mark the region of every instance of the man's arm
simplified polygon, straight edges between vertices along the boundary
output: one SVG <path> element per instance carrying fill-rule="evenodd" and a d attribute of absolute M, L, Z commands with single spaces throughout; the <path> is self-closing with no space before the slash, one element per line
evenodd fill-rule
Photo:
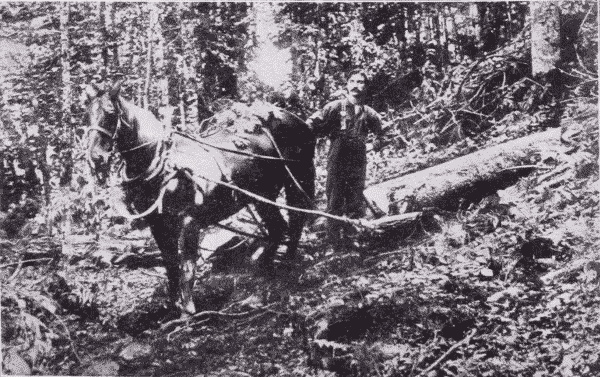
<path fill-rule="evenodd" d="M 370 130 L 375 136 L 373 143 L 373 151 L 378 152 L 382 149 L 384 145 L 383 136 L 385 135 L 385 131 L 383 128 L 381 119 L 378 113 L 374 109 L 369 108 L 370 115 L 372 119 L 371 118 L 370 125 Z"/>
<path fill-rule="evenodd" d="M 321 137 L 328 136 L 331 132 L 334 123 L 333 114 L 335 106 L 335 102 L 330 102 L 332 103 L 327 104 L 323 109 L 319 110 L 309 117 L 306 122 L 314 133 L 316 137 Z"/>

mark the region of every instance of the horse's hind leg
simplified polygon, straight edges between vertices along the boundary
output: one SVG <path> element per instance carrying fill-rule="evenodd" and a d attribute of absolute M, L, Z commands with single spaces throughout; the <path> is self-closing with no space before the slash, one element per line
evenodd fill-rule
<path fill-rule="evenodd" d="M 269 204 L 259 202 L 254 204 L 259 215 L 263 221 L 268 233 L 269 243 L 261 256 L 260 265 L 267 273 L 273 273 L 273 262 L 278 245 L 282 241 L 287 230 L 287 225 L 285 220 L 277 207 Z"/>
<path fill-rule="evenodd" d="M 182 225 L 182 229 L 178 243 L 179 263 L 180 276 L 179 287 L 181 309 L 188 314 L 193 314 L 196 312 L 193 300 L 193 288 L 195 280 L 196 264 L 198 255 L 199 231 L 199 222 L 190 216 L 186 216 L 183 220 Z"/>

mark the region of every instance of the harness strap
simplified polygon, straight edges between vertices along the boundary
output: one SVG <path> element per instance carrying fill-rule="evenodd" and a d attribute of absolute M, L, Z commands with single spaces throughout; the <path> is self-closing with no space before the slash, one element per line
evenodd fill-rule
<path fill-rule="evenodd" d="M 133 177 L 128 177 L 124 168 L 125 164 L 121 165 L 120 172 L 121 179 L 123 180 L 122 184 L 130 184 L 144 177 L 144 181 L 149 181 L 159 175 L 164 169 L 166 162 L 166 158 L 162 158 L 161 153 L 164 143 L 160 143 L 162 144 L 156 148 L 155 156 L 153 158 L 149 167 L 143 172 Z"/>
<path fill-rule="evenodd" d="M 196 185 L 201 186 L 201 182 L 198 181 L 198 178 L 221 185 L 244 194 L 258 201 L 275 206 L 279 208 L 313 215 L 326 217 L 335 220 L 348 223 L 360 227 L 369 228 L 366 222 L 360 219 L 353 219 L 346 217 L 334 215 L 317 210 L 312 210 L 290 206 L 273 201 L 254 193 L 227 182 L 214 180 L 210 178 L 200 175 L 196 176 L 191 174 L 188 170 L 183 171 Z"/>
<path fill-rule="evenodd" d="M 84 137 L 85 136 L 86 138 L 88 133 L 89 134 L 90 131 L 94 130 L 99 132 L 111 138 L 112 140 L 113 135 L 109 132 L 103 128 L 98 126 L 90 126 L 86 128 Z"/>
<path fill-rule="evenodd" d="M 167 132 L 167 126 L 163 124 L 163 130 L 167 136 L 156 141 L 148 142 L 132 148 L 128 150 L 119 152 L 122 155 L 152 144 L 157 143 L 154 156 L 149 166 L 145 171 L 134 177 L 127 177 L 122 165 L 120 170 L 120 174 L 124 184 L 129 184 L 141 178 L 147 174 L 144 178 L 146 182 L 158 176 L 164 169 L 167 159 L 163 154 L 163 153 L 168 142 L 164 139 L 170 140 L 170 133 Z"/>
<path fill-rule="evenodd" d="M 140 219 L 149 215 L 158 209 L 161 214 L 162 212 L 162 205 L 165 194 L 167 190 L 167 183 L 172 179 L 173 179 L 178 172 L 177 170 L 173 171 L 165 178 L 164 183 L 161 188 L 160 192 L 157 198 L 151 206 L 143 212 L 138 214 L 125 214 L 122 216 L 130 220 Z"/>
<path fill-rule="evenodd" d="M 342 109 L 341 126 L 340 131 L 343 131 L 348 132 L 349 127 L 351 120 L 351 119 L 348 112 L 348 102 L 350 102 L 346 99 L 345 98 L 342 102 Z"/>

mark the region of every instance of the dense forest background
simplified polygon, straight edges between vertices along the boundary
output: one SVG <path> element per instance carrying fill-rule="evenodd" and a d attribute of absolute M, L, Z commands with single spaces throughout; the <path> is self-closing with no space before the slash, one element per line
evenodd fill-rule
<path fill-rule="evenodd" d="M 90 232 L 102 216 L 101 204 L 92 210 L 89 203 L 102 203 L 89 186 L 90 181 L 81 162 L 81 140 L 86 122 L 81 96 L 84 85 L 125 80 L 124 95 L 182 130 L 195 129 L 201 121 L 215 112 L 224 99 L 247 102 L 266 100 L 287 107 L 303 119 L 342 91 L 346 73 L 359 66 L 372 75 L 371 103 L 403 138 L 420 138 L 437 143 L 457 140 L 481 131 L 513 109 L 526 107 L 531 114 L 548 101 L 526 93 L 534 89 L 531 57 L 529 4 L 518 2 L 480 3 L 324 3 L 283 3 L 274 5 L 258 3 L 49 3 L 6 3 L 1 6 L 2 79 L 0 117 L 2 124 L 2 186 L 0 210 L 17 219 L 3 224 L 6 234 L 15 235 L 26 219 L 40 213 L 50 234 L 54 225 L 71 226 L 72 221 Z M 563 2 L 561 6 L 560 35 L 556 35 L 556 44 L 564 45 L 557 66 L 566 73 L 559 79 L 565 85 L 588 80 L 584 95 L 595 85 L 597 29 L 595 8 L 587 2 Z M 449 96 L 470 96 L 469 108 L 447 110 Z M 474 89 L 469 80 L 482 75 L 486 84 Z M 486 64 L 478 64 L 487 56 Z"/>
<path fill-rule="evenodd" d="M 349 332 L 323 349 L 338 347 L 344 357 L 303 356 L 291 340 L 271 339 L 271 345 L 281 341 L 289 352 L 282 361 L 259 345 L 245 353 L 234 347 L 241 358 L 238 366 L 252 375 L 319 375 L 313 368 L 293 372 L 291 366 L 307 359 L 341 375 L 592 375 L 598 370 L 598 358 L 586 347 L 585 331 L 598 331 L 588 312 L 580 328 L 571 330 L 571 347 L 585 345 L 577 355 L 557 343 L 570 338 L 553 331 L 548 323 L 558 323 L 562 308 L 555 300 L 593 302 L 589 290 L 547 292 L 534 283 L 518 281 L 539 290 L 531 294 L 508 277 L 516 267 L 493 253 L 519 250 L 542 232 L 538 229 L 564 222 L 585 230 L 575 236 L 565 230 L 553 240 L 568 238 L 568 246 L 582 253 L 595 243 L 586 219 L 597 219 L 598 4 L 592 1 L 506 2 L 258 3 L 0 2 L 0 239 L 4 256 L 0 268 L 5 282 L 22 276 L 3 293 L 3 350 L 19 350 L 6 362 L 17 374 L 80 373 L 113 375 L 120 369 L 110 362 L 92 364 L 76 351 L 94 353 L 92 345 L 99 339 L 80 321 L 61 316 L 89 317 L 95 309 L 104 347 L 115 343 L 114 323 L 129 302 L 118 304 L 119 308 L 97 314 L 98 286 L 70 294 L 66 313 L 58 311 L 47 288 L 40 295 L 35 277 L 44 268 L 57 268 L 57 255 L 75 266 L 90 255 L 90 249 L 68 249 L 73 236 L 122 236 L 136 229 L 111 206 L 118 186 L 115 176 L 107 187 L 99 187 L 82 158 L 86 124 L 83 94 L 86 85 L 123 81 L 123 95 L 179 130 L 194 132 L 203 121 L 232 101 L 267 101 L 286 108 L 304 119 L 327 102 L 343 94 L 346 74 L 357 67 L 370 74 L 369 102 L 381 115 L 387 128 L 387 144 L 381 155 L 369 154 L 369 185 L 423 169 L 491 145 L 557 127 L 571 146 L 568 175 L 559 157 L 542 156 L 530 164 L 553 161 L 540 179 L 553 180 L 534 199 L 530 189 L 537 185 L 528 180 L 527 216 L 497 215 L 502 227 L 486 206 L 461 208 L 458 217 L 460 225 L 445 225 L 433 244 L 422 241 L 407 246 L 410 266 L 440 266 L 445 252 L 464 255 L 471 261 L 483 257 L 469 248 L 485 244 L 486 271 L 461 260 L 459 278 L 441 283 L 435 277 L 399 276 L 400 260 L 378 259 L 374 275 L 355 273 L 351 283 L 334 282 L 326 277 L 332 270 L 314 273 L 318 276 L 304 288 L 316 291 L 297 293 L 277 311 L 260 312 L 277 319 L 271 324 L 284 332 L 296 331 L 301 316 L 305 327 L 313 331 L 319 311 L 337 310 L 334 301 L 353 301 L 351 315 L 363 315 L 363 305 L 376 311 L 367 313 L 387 326 L 378 330 L 391 332 L 388 315 L 371 305 L 384 300 L 388 309 L 404 312 L 398 330 L 415 344 L 405 345 L 374 332 L 351 339 Z M 207 372 L 230 366 L 225 345 L 243 341 L 231 324 L 202 327 L 203 338 L 179 338 L 180 343 L 152 343 L 142 362 L 135 356 L 122 362 L 121 373 L 162 375 L 179 372 L 177 364 L 183 356 L 198 352 L 220 354 L 192 370 Z M 435 328 L 437 321 L 457 327 L 461 316 L 477 324 L 478 334 L 458 331 L 449 336 Z M 376 278 L 381 289 L 367 304 L 345 291 L 350 285 L 362 293 Z M 43 251 L 30 257 L 54 261 L 27 272 L 20 256 L 37 248 Z M 318 199 L 323 200 L 324 152 L 322 145 L 316 153 Z M 510 337 L 522 330 L 527 318 L 535 318 L 526 341 L 537 346 L 535 352 Z M 485 302 L 485 297 L 494 297 L 485 308 L 461 309 L 460 299 Z M 243 339 L 258 339 L 267 325 L 249 321 L 251 330 Z M 90 283 L 90 278 L 66 278 L 70 286 Z M 416 297 L 421 293 L 434 298 L 430 306 Z M 568 190 L 554 190 L 564 181 L 576 186 Z M 447 292 L 420 291 L 441 284 Z M 598 282 L 588 276 L 597 267 L 585 267 L 586 281 Z M 402 279 L 406 291 L 389 290 Z M 73 339 L 62 321 L 78 329 Z M 523 318 L 516 305 L 531 305 Z M 564 366 L 568 355 L 580 369 Z M 466 345 L 458 357 L 453 343 Z M 426 308 L 427 313 L 412 313 L 410 307 Z M 449 309 L 443 313 L 434 311 L 433 304 Z M 542 302 L 555 302 L 547 313 Z M 568 216 L 586 217 L 580 224 Z M 465 278 L 474 267 L 477 278 Z M 486 241 L 472 241 L 491 232 Z M 461 295 L 457 302 L 448 295 Z"/>

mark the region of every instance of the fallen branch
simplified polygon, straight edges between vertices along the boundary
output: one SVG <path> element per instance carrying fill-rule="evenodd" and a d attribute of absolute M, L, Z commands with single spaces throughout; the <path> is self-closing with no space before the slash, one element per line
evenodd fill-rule
<path fill-rule="evenodd" d="M 411 212 L 397 215 L 381 217 L 381 218 L 369 221 L 364 224 L 368 227 L 377 230 L 383 228 L 395 227 L 402 224 L 411 224 L 420 219 L 422 215 L 422 212 Z"/>
<path fill-rule="evenodd" d="M 521 166 L 516 166 L 505 168 L 499 171 L 500 172 L 509 171 L 509 170 L 528 169 L 540 169 L 547 170 L 554 169 L 551 167 L 547 167 L 535 165 L 519 165 Z"/>
<path fill-rule="evenodd" d="M 167 334 L 167 341 L 169 341 L 173 340 L 172 336 L 186 329 L 198 326 L 199 325 L 203 324 L 209 321 L 208 317 L 207 319 L 201 320 L 203 321 L 196 322 L 187 326 L 176 328 L 174 330 Z"/>
<path fill-rule="evenodd" d="M 161 279 L 167 279 L 166 275 L 161 274 L 157 273 L 153 273 L 148 271 L 146 271 L 143 269 L 138 270 L 143 274 L 149 276 Z"/>
<path fill-rule="evenodd" d="M 550 272 L 541 277 L 540 279 L 543 283 L 547 285 L 554 282 L 560 277 L 573 273 L 582 271 L 586 267 L 584 266 L 592 260 L 589 259 L 582 259 L 572 263 L 568 266 L 555 271 Z"/>
<path fill-rule="evenodd" d="M 69 331 L 68 328 L 61 318 L 54 313 L 50 312 L 51 316 L 52 314 L 56 320 L 62 325 L 65 330 L 66 335 L 70 345 L 71 350 L 73 354 L 77 360 L 81 365 L 82 361 L 76 350 L 74 343 L 72 339 Z"/>
<path fill-rule="evenodd" d="M 273 303 L 264 307 L 251 310 L 246 312 L 234 313 L 230 313 L 223 311 L 204 311 L 197 313 L 190 317 L 176 319 L 166 323 L 161 326 L 160 331 L 165 331 L 174 326 L 184 323 L 188 323 L 193 320 L 201 317 L 208 316 L 218 316 L 230 318 L 243 318 L 249 315 L 255 314 L 259 312 L 268 310 L 272 306 L 277 303 Z M 232 306 L 229 306 L 227 309 Z"/>
<path fill-rule="evenodd" d="M 17 265 L 31 262 L 47 260 L 51 260 L 54 258 L 50 258 L 46 257 L 47 258 L 39 258 L 33 259 L 21 260 L 17 262 L 8 263 L 6 264 L 0 265 L 0 268 L 3 268 L 8 267 L 13 265 Z"/>
<path fill-rule="evenodd" d="M 451 347 L 441 356 L 428 367 L 419 374 L 419 376 L 425 376 L 440 364 L 451 354 L 457 349 L 463 345 L 468 344 L 475 334 L 476 334 L 477 330 L 473 329 L 470 334 L 460 341 Z"/>
<path fill-rule="evenodd" d="M 406 254 L 406 251 L 395 251 L 391 252 L 387 252 L 376 255 L 365 259 L 363 262 L 364 263 L 370 262 L 372 260 L 390 256 L 397 255 Z"/>

